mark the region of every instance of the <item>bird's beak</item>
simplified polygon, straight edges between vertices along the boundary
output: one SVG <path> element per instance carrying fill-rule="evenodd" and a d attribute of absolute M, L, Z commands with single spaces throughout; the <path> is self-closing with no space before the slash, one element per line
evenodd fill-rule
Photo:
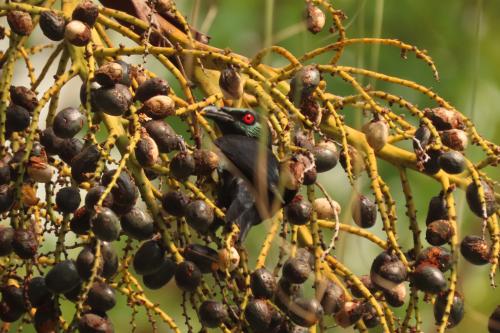
<path fill-rule="evenodd" d="M 217 122 L 234 122 L 234 118 L 229 114 L 214 106 L 208 106 L 203 109 L 201 114 L 204 116 Z"/>

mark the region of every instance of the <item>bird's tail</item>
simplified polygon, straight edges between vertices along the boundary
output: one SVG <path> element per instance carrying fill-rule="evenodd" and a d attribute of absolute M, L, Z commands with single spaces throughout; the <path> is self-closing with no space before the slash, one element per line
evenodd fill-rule
<path fill-rule="evenodd" d="M 244 211 L 241 215 L 239 215 L 237 219 L 232 222 L 237 224 L 240 230 L 238 242 L 242 243 L 246 238 L 251 227 L 258 224 L 262 222 L 261 217 L 255 205 Z"/>

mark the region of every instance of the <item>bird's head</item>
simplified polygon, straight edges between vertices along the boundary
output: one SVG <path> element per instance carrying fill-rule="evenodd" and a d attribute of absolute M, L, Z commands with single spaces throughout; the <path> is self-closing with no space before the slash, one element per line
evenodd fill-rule
<path fill-rule="evenodd" d="M 223 135 L 241 135 L 257 139 L 260 137 L 262 130 L 262 125 L 258 113 L 250 109 L 246 109 L 236 108 L 208 106 L 209 107 L 204 108 L 202 114 L 206 117 L 213 120 L 217 124 Z"/>

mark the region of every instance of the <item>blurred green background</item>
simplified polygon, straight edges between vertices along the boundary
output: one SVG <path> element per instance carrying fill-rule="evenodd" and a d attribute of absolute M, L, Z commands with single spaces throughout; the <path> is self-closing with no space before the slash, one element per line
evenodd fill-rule
<path fill-rule="evenodd" d="M 440 73 L 441 81 L 435 81 L 429 68 L 409 52 L 407 60 L 403 60 L 398 49 L 387 46 L 348 46 L 339 64 L 368 68 L 415 81 L 432 88 L 453 104 L 456 108 L 473 119 L 479 132 L 489 140 L 500 144 L 500 34 L 500 1 L 464 0 L 442 1 L 420 0 L 338 0 L 334 2 L 335 9 L 340 9 L 348 16 L 344 23 L 349 37 L 373 37 L 396 38 L 427 50 L 434 60 Z M 178 6 L 185 14 L 191 24 L 212 37 L 210 44 L 222 48 L 229 48 L 238 53 L 251 57 L 266 45 L 275 44 L 283 46 L 298 56 L 314 48 L 335 42 L 338 36 L 327 32 L 332 23 L 328 18 L 326 29 L 315 36 L 306 31 L 302 19 L 304 4 L 303 0 L 177 0 Z M 459 266 L 459 288 L 466 296 L 466 316 L 460 325 L 450 332 L 486 332 L 487 319 L 495 306 L 500 304 L 500 292 L 489 287 L 488 267 L 471 266 L 460 259 Z M 334 254 L 357 274 L 367 274 L 372 260 L 378 253 L 378 249 L 365 240 L 342 233 Z M 381 176 L 389 184 L 397 204 L 399 241 L 406 249 L 412 245 L 397 169 L 381 161 L 379 165 Z M 187 331 L 180 310 L 181 294 L 173 281 L 159 291 L 146 291 L 147 295 L 177 321 L 183 332 Z M 438 184 L 425 176 L 410 172 L 420 225 L 425 227 L 425 216 L 429 198 L 439 192 Z M 338 167 L 320 179 L 335 200 L 345 207 L 352 193 L 342 168 Z M 457 205 L 460 239 L 466 234 L 480 234 L 481 221 L 468 211 L 462 191 L 457 191 Z M 361 79 L 363 83 L 401 95 L 420 107 L 433 106 L 429 99 L 410 90 L 392 85 Z M 109 312 L 117 332 L 130 332 L 131 310 L 125 306 L 126 300 L 121 296 L 118 306 Z M 252 265 L 255 261 L 269 223 L 265 223 L 251 231 L 247 244 Z M 424 316 L 423 332 L 435 331 L 431 304 L 422 304 L 420 308 Z M 328 79 L 328 91 L 340 95 L 353 93 L 339 78 Z M 346 108 L 343 112 L 349 125 L 356 126 L 368 119 L 357 110 Z M 138 332 L 152 332 L 142 309 L 137 316 Z M 468 149 L 468 156 L 476 161 L 483 156 L 476 148 Z M 265 61 L 274 66 L 284 66 L 282 59 L 271 57 Z M 345 208 L 340 217 L 343 222 L 352 223 L 349 210 Z M 75 103 L 74 94 L 63 95 L 62 103 Z M 493 179 L 500 180 L 499 169 L 487 168 Z M 358 183 L 364 193 L 370 193 L 365 177 Z M 380 222 L 371 230 L 383 238 Z M 269 259 L 270 266 L 276 262 L 276 246 Z M 168 331 L 164 325 L 157 321 L 159 332 Z M 331 55 L 327 55 L 314 61 L 325 62 Z M 80 83 L 72 83 L 74 88 L 78 89 Z M 69 305 L 65 311 L 73 313 Z M 404 112 L 396 107 L 392 111 Z M 495 281 L 500 284 L 498 276 Z"/>

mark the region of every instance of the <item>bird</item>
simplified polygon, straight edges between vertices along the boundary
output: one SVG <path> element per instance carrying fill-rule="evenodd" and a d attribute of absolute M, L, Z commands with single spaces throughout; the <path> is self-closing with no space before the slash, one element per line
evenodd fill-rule
<path fill-rule="evenodd" d="M 264 220 L 271 217 L 284 205 L 291 201 L 297 192 L 289 189 L 280 190 L 280 164 L 272 150 L 272 143 L 270 133 L 266 123 L 262 122 L 258 113 L 251 109 L 208 106 L 203 109 L 202 113 L 205 117 L 214 121 L 222 135 L 213 142 L 229 163 L 220 172 L 220 181 L 218 203 L 227 208 L 224 220 L 226 224 L 235 223 L 239 228 L 239 242 L 243 242 L 252 226 L 260 224 Z M 268 135 L 265 139 L 265 145 L 262 150 L 263 155 L 259 156 L 260 145 L 259 141 L 262 135 Z M 266 168 L 261 168 L 263 162 Z"/>

